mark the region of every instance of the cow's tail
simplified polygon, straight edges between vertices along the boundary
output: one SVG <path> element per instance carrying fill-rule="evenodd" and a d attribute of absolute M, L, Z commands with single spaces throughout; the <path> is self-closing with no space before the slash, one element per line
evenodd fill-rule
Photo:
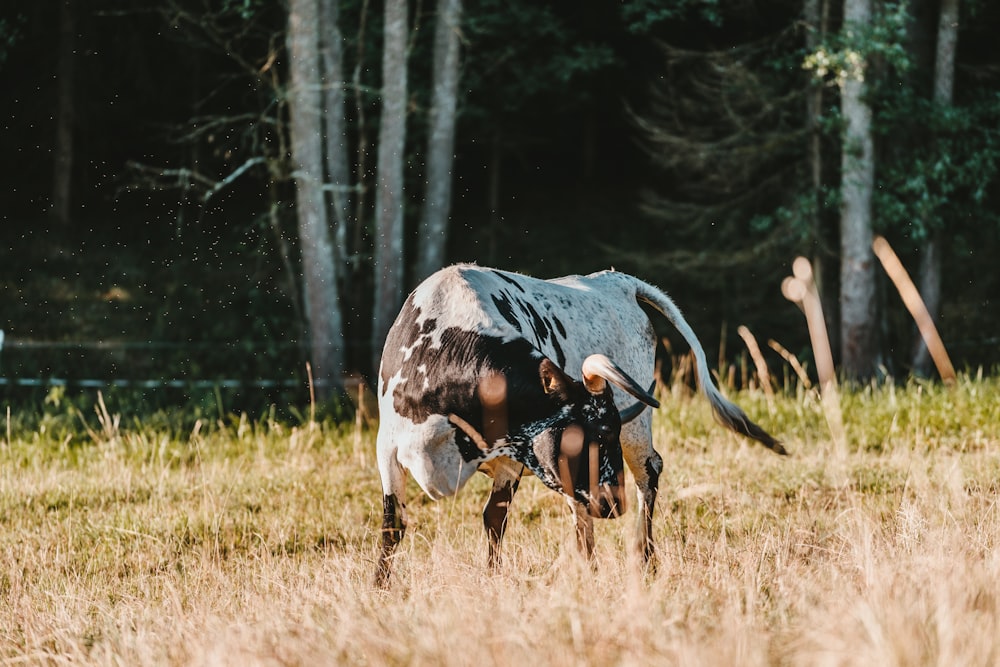
<path fill-rule="evenodd" d="M 699 387 L 709 401 L 718 420 L 729 429 L 758 441 L 778 454 L 787 454 L 786 450 L 777 440 L 758 425 L 749 419 L 742 409 L 724 397 L 713 382 L 702 345 L 675 303 L 662 291 L 636 278 L 636 298 L 652 307 L 664 315 L 688 343 L 696 359 L 696 375 Z"/>

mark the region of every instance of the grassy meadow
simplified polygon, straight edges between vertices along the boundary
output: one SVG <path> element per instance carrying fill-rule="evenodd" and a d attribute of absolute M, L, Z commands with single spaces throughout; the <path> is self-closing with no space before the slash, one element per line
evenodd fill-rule
<path fill-rule="evenodd" d="M 48 409 L 44 414 L 7 413 L 0 439 L 0 664 L 171 665 L 648 665 L 991 665 L 1000 663 L 1000 380 L 964 376 L 954 388 L 922 382 L 869 387 L 841 394 L 846 448 L 831 438 L 820 400 L 811 392 L 794 390 L 769 402 L 760 391 L 729 392 L 753 417 L 783 439 L 793 456 L 782 459 L 715 426 L 705 401 L 678 390 L 667 396 L 654 421 L 655 443 L 666 460 L 655 522 L 659 562 L 655 571 L 643 571 L 633 556 L 634 504 L 623 519 L 598 522 L 595 562 L 577 557 L 566 503 L 532 479 L 525 480 L 513 504 L 501 572 L 486 572 L 486 541 L 480 518 L 488 481 L 480 475 L 456 498 L 431 503 L 411 484 L 411 525 L 396 558 L 392 589 L 379 592 L 370 587 L 382 512 L 372 427 L 228 415 L 182 427 L 168 415 L 140 417 L 120 413 L 111 398 L 93 410 Z"/>

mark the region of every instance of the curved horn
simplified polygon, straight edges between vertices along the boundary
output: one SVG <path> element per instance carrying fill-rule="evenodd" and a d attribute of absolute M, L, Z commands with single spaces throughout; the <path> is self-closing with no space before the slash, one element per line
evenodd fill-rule
<path fill-rule="evenodd" d="M 620 419 L 623 424 L 630 422 L 639 416 L 647 405 L 640 401 L 636 401 L 624 409 L 619 411 Z M 647 393 L 651 395 L 655 389 L 656 381 L 654 380 Z"/>
<path fill-rule="evenodd" d="M 658 401 L 605 355 L 599 354 L 592 354 L 585 359 L 582 366 L 583 381 L 588 391 L 595 394 L 603 392 L 606 380 L 611 382 L 647 405 L 656 408 L 660 405 Z"/>

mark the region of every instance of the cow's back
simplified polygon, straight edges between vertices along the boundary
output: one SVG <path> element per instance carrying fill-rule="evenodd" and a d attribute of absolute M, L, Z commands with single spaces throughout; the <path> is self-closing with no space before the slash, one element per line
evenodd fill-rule
<path fill-rule="evenodd" d="M 579 296 L 570 305 L 564 316 L 569 334 L 576 342 L 573 355 L 567 355 L 565 369 L 579 376 L 579 369 L 585 357 L 595 353 L 605 354 L 616 362 L 632 377 L 647 386 L 652 381 L 655 347 L 655 334 L 648 316 L 636 300 L 636 279 L 630 275 L 613 271 L 604 271 L 584 276 L 572 276 L 551 281 L 553 285 L 571 290 Z M 625 393 L 615 393 L 625 402 Z"/>
<path fill-rule="evenodd" d="M 379 380 L 381 394 L 390 392 L 402 369 L 423 351 L 451 347 L 445 364 L 469 367 L 475 363 L 476 348 L 485 338 L 502 345 L 531 351 L 538 358 L 545 355 L 573 377 L 579 378 L 583 360 L 592 353 L 605 354 L 646 387 L 652 381 L 655 337 L 648 318 L 635 299 L 637 278 L 611 270 L 584 276 L 570 276 L 547 280 L 470 264 L 459 264 L 437 271 L 410 294 L 386 340 Z M 616 390 L 620 406 L 632 401 Z M 422 378 L 433 384 L 434 376 Z"/>

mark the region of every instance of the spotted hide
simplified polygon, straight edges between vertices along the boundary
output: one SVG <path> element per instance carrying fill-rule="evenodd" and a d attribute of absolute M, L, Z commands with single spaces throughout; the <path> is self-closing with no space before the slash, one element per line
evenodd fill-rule
<path fill-rule="evenodd" d="M 630 275 L 612 271 L 547 280 L 471 265 L 455 265 L 433 274 L 410 294 L 386 338 L 379 374 L 380 424 L 377 439 L 378 464 L 383 488 L 382 548 L 376 572 L 376 583 L 385 586 L 395 548 L 408 523 L 404 493 L 407 471 L 432 499 L 455 494 L 477 470 L 493 477 L 493 487 L 482 516 L 489 540 L 489 564 L 496 567 L 510 503 L 522 475 L 529 472 L 567 499 L 574 513 L 578 543 L 588 555 L 593 548 L 593 517 L 614 517 L 624 511 L 623 470 L 627 463 L 637 486 L 640 549 L 648 560 L 654 552 L 650 525 L 663 458 L 652 447 L 651 412 L 642 407 L 659 405 L 644 387 L 653 386 L 655 336 L 642 302 L 663 314 L 689 343 L 696 359 L 699 385 L 722 424 L 784 454 L 780 444 L 719 393 L 708 373 L 703 347 L 673 302 L 660 290 Z"/>

